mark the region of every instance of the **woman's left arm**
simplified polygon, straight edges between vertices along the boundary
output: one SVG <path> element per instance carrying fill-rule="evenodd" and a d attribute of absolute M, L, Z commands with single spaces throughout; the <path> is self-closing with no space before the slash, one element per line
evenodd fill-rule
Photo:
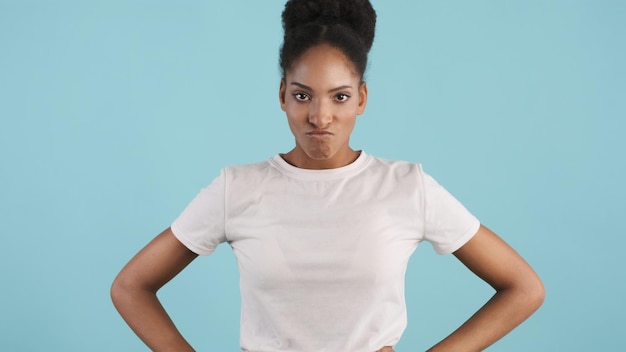
<path fill-rule="evenodd" d="M 433 352 L 446 351 L 481 351 L 501 338 L 521 323 L 537 310 L 544 300 L 545 292 L 542 282 L 534 271 L 524 259 L 492 231 L 481 225 L 477 233 L 464 245 L 453 254 L 474 273 L 494 288 L 496 292 L 492 298 L 461 326 L 447 337 L 429 350 Z"/>

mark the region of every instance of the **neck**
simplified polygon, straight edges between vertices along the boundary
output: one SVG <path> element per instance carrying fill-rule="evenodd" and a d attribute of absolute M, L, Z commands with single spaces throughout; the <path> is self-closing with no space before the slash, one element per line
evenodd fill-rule
<path fill-rule="evenodd" d="M 354 162 L 360 156 L 360 151 L 355 151 L 350 148 L 344 152 L 335 154 L 331 157 L 322 159 L 314 159 L 310 157 L 305 153 L 297 148 L 296 148 L 285 154 L 280 154 L 281 157 L 288 163 L 296 167 L 304 169 L 332 169 L 346 166 Z"/>

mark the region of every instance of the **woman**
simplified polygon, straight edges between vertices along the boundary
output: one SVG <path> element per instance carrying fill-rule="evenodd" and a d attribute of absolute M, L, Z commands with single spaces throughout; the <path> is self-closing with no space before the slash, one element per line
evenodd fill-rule
<path fill-rule="evenodd" d="M 363 76 L 374 36 L 375 12 L 367 0 L 289 0 L 283 13 L 284 40 L 280 57 L 283 74 L 279 90 L 279 98 L 295 140 L 295 148 L 261 163 L 225 168 L 217 178 L 194 199 L 174 223 L 139 252 L 121 271 L 112 286 L 113 302 L 128 324 L 149 347 L 157 351 L 194 351 L 178 331 L 157 299 L 156 292 L 199 255 L 209 255 L 221 242 L 229 242 L 237 258 L 241 277 L 242 314 L 240 343 L 243 351 L 392 351 L 406 326 L 406 309 L 404 299 L 404 274 L 409 257 L 421 241 L 430 241 L 440 254 L 453 253 L 462 263 L 497 290 L 495 295 L 463 325 L 433 347 L 430 351 L 477 351 L 485 348 L 506 334 L 536 310 L 543 300 L 544 290 L 540 280 L 530 267 L 514 250 L 483 225 L 415 163 L 379 159 L 350 147 L 349 138 L 357 118 L 366 108 L 368 92 Z"/>

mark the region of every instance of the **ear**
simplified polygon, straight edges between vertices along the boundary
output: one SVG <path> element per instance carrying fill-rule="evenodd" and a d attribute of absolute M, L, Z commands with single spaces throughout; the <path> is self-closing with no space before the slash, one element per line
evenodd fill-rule
<path fill-rule="evenodd" d="M 286 83 L 284 78 L 282 78 L 280 82 L 279 93 L 279 97 L 280 105 L 282 110 L 285 111 L 285 101 L 286 87 Z"/>
<path fill-rule="evenodd" d="M 365 110 L 367 102 L 368 92 L 367 86 L 366 82 L 362 82 L 359 87 L 359 96 L 358 115 L 362 114 Z"/>

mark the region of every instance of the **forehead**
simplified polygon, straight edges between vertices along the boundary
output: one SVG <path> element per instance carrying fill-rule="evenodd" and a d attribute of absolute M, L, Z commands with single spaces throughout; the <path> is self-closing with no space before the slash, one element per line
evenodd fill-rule
<path fill-rule="evenodd" d="M 285 73 L 287 83 L 295 81 L 308 85 L 315 84 L 321 86 L 344 85 L 348 83 L 353 83 L 360 80 L 356 71 L 354 64 L 338 49 L 326 44 L 322 44 L 311 48 L 304 52 L 292 65 Z"/>

